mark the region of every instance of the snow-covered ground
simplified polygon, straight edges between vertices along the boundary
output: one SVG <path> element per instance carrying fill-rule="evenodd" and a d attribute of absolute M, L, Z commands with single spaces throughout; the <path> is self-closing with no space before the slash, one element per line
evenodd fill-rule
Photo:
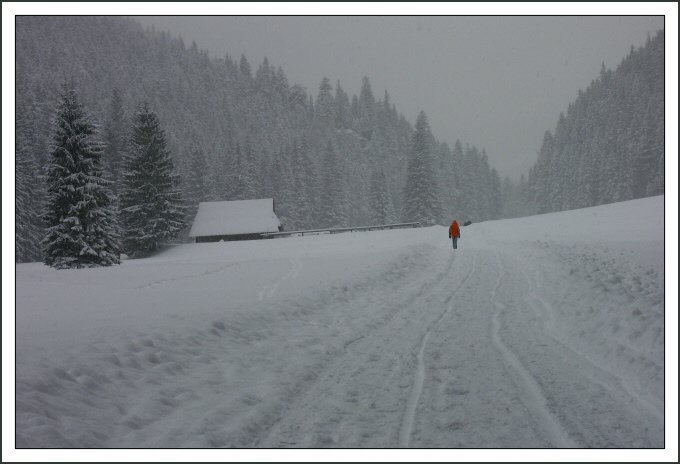
<path fill-rule="evenodd" d="M 133 460 L 251 459 L 244 449 L 263 448 L 270 460 L 304 460 L 310 455 L 291 455 L 277 448 L 349 448 L 354 454 L 313 455 L 311 459 L 450 460 L 536 460 L 526 449 L 577 448 L 543 453 L 536 459 L 667 460 L 669 450 L 677 458 L 677 288 L 665 296 L 665 253 L 677 252 L 677 243 L 664 248 L 664 196 L 585 209 L 463 226 L 458 250 L 453 250 L 444 227 L 306 236 L 255 241 L 174 246 L 152 258 L 126 261 L 118 267 L 58 271 L 37 263 L 16 265 L 16 321 L 3 319 L 4 335 L 15 321 L 16 379 L 3 367 L 3 386 L 15 379 L 15 416 L 3 394 L 3 457 L 11 451 L 13 459 L 66 460 L 81 456 L 64 450 L 37 451 L 24 448 L 119 448 L 89 458 L 128 459 L 134 447 Z M 156 451 L 160 448 L 222 448 L 241 448 L 229 455 L 206 450 Z M 431 457 L 422 448 L 447 449 Z M 416 455 L 394 448 L 421 448 Z"/>

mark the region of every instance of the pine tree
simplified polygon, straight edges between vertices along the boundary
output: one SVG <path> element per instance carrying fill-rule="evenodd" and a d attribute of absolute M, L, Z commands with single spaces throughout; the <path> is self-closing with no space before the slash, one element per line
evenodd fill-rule
<path fill-rule="evenodd" d="M 34 158 L 34 146 L 32 142 L 32 129 L 23 110 L 17 109 L 15 118 L 16 122 L 15 153 L 16 166 L 15 171 L 15 263 L 37 261 L 41 259 L 40 242 L 39 211 L 35 208 L 38 190 L 37 179 L 37 168 Z"/>
<path fill-rule="evenodd" d="M 241 190 L 238 194 L 237 198 L 246 200 L 255 199 L 257 198 L 257 177 L 255 161 L 256 157 L 250 138 L 246 137 L 243 149 L 240 154 L 241 156 L 239 176 L 240 176 L 240 186 Z"/>
<path fill-rule="evenodd" d="M 500 176 L 495 168 L 491 168 L 491 178 L 491 219 L 498 219 L 502 217 L 503 213 L 503 201 L 502 188 L 501 183 Z"/>
<path fill-rule="evenodd" d="M 404 221 L 420 222 L 424 226 L 434 225 L 441 213 L 441 205 L 438 195 L 438 189 L 430 146 L 431 133 L 425 112 L 421 111 L 417 119 L 412 144 L 410 156 L 407 167 L 407 175 L 404 190 Z"/>
<path fill-rule="evenodd" d="M 321 221 L 323 227 L 334 228 L 347 227 L 349 220 L 349 213 L 347 205 L 344 177 L 338 161 L 336 153 L 331 141 L 328 141 L 324 158 L 323 175 L 323 188 L 321 198 Z"/>
<path fill-rule="evenodd" d="M 186 202 L 188 206 L 187 212 L 189 217 L 194 217 L 198 209 L 198 204 L 203 201 L 207 201 L 209 192 L 208 183 L 206 176 L 208 169 L 205 155 L 201 147 L 199 146 L 193 149 L 189 156 L 189 163 L 188 176 L 185 188 L 186 196 Z"/>
<path fill-rule="evenodd" d="M 290 87 L 287 79 L 283 71 L 282 67 L 279 67 L 273 79 L 273 85 L 277 95 L 279 99 L 279 103 L 284 104 L 286 103 L 290 92 Z"/>
<path fill-rule="evenodd" d="M 253 78 L 251 68 L 249 63 L 247 59 L 244 54 L 242 54 L 240 62 L 239 69 L 243 76 L 250 82 Z"/>
<path fill-rule="evenodd" d="M 461 192 L 463 210 L 468 220 L 472 220 L 477 222 L 485 219 L 482 198 L 483 189 L 482 185 L 483 181 L 479 167 L 479 153 L 476 146 L 466 146 L 462 164 L 463 172 L 460 178 L 462 179 Z"/>
<path fill-rule="evenodd" d="M 319 87 L 319 91 L 316 102 L 316 115 L 319 120 L 330 127 L 333 127 L 335 123 L 335 104 L 329 78 L 324 77 Z"/>
<path fill-rule="evenodd" d="M 391 200 L 388 189 L 387 178 L 383 169 L 375 169 L 371 177 L 369 199 L 371 216 L 370 217 L 371 225 L 383 225 L 393 222 L 393 216 L 394 214 Z"/>
<path fill-rule="evenodd" d="M 58 269 L 106 266 L 120 263 L 118 255 L 119 246 L 112 201 L 112 194 L 109 188 L 110 182 L 104 179 L 100 168 L 103 146 L 93 138 L 97 135 L 96 127 L 89 121 L 72 87 L 64 86 L 59 110 L 56 121 L 55 144 L 46 170 L 47 190 L 46 210 L 42 216 L 48 231 L 42 242 L 44 263 Z"/>
<path fill-rule="evenodd" d="M 271 89 L 270 86 L 272 82 L 272 70 L 269 64 L 267 57 L 265 55 L 262 65 L 259 66 L 255 74 L 255 86 L 257 91 L 265 95 L 269 93 Z"/>
<path fill-rule="evenodd" d="M 308 97 L 305 89 L 299 85 L 293 85 L 290 90 L 288 105 L 292 114 L 291 117 L 295 125 L 304 126 L 306 125 L 306 120 L 308 116 L 308 109 L 307 107 Z"/>
<path fill-rule="evenodd" d="M 155 251 L 178 235 L 185 226 L 185 208 L 181 203 L 181 193 L 179 189 L 179 176 L 174 173 L 174 165 L 169 151 L 166 147 L 165 134 L 155 113 L 151 112 L 147 102 L 142 102 L 135 116 L 133 134 L 130 141 L 131 149 L 125 163 L 124 178 L 124 188 L 121 198 L 121 218 L 124 230 L 123 244 L 125 252 L 132 257 L 141 256 Z"/>
<path fill-rule="evenodd" d="M 458 217 L 464 220 L 471 220 L 472 217 L 468 208 L 469 201 L 470 187 L 468 182 L 468 178 L 465 174 L 467 171 L 466 157 L 463 148 L 462 143 L 457 139 L 451 154 L 453 169 L 451 182 L 452 181 L 454 185 L 454 192 L 453 196 L 452 209 L 449 217 Z"/>
<path fill-rule="evenodd" d="M 104 129 L 104 136 L 105 148 L 103 160 L 107 168 L 107 172 L 114 183 L 113 188 L 117 192 L 120 186 L 120 173 L 123 163 L 123 155 L 125 151 L 126 135 L 125 120 L 121 95 L 118 89 L 114 88 L 112 92 L 108 120 Z"/>
<path fill-rule="evenodd" d="M 289 149 L 281 146 L 273 161 L 271 180 L 274 201 L 276 202 L 277 216 L 285 230 L 295 230 L 296 227 L 293 206 L 294 199 L 292 189 L 293 183 L 289 157 Z"/>
<path fill-rule="evenodd" d="M 241 152 L 239 143 L 235 143 L 228 146 L 217 167 L 214 171 L 216 185 L 218 190 L 217 197 L 222 201 L 231 201 L 239 199 L 239 193 L 241 190 L 240 178 L 241 164 Z"/>
<path fill-rule="evenodd" d="M 314 161 L 311 156 L 305 135 L 303 135 L 299 142 L 294 138 L 291 148 L 291 168 L 293 179 L 293 190 L 295 201 L 296 218 L 298 218 L 298 228 L 308 229 L 313 227 L 318 216 L 319 204 L 319 186 L 317 173 Z"/>
<path fill-rule="evenodd" d="M 364 77 L 362 80 L 362 85 L 357 105 L 357 118 L 356 122 L 357 126 L 357 132 L 361 134 L 364 138 L 370 140 L 372 135 L 375 117 L 375 99 L 373 95 L 368 77 Z"/>
<path fill-rule="evenodd" d="M 342 88 L 339 81 L 337 80 L 335 98 L 335 125 L 336 129 L 347 129 L 351 127 L 351 111 L 349 98 L 346 92 Z"/>
<path fill-rule="evenodd" d="M 124 153 L 126 152 L 126 119 L 124 114 L 122 97 L 118 89 L 113 88 L 107 122 L 103 131 L 105 145 L 102 160 L 108 180 L 112 181 L 111 188 L 113 194 L 112 198 L 116 229 L 115 230 L 116 234 L 121 238 L 120 219 L 118 216 L 120 210 L 119 197 L 122 186 L 121 176 L 121 171 L 123 168 Z"/>
<path fill-rule="evenodd" d="M 290 181 L 287 186 L 288 194 L 288 201 L 286 201 L 286 207 L 289 224 L 297 230 L 304 229 L 305 207 L 307 200 L 305 188 L 305 180 L 303 175 L 299 144 L 298 140 L 295 137 L 290 144 L 286 146 L 286 157 L 290 171 Z"/>

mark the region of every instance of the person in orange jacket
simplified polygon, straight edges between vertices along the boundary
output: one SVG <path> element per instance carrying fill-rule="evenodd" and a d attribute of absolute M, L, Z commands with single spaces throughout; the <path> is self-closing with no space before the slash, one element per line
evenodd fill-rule
<path fill-rule="evenodd" d="M 454 218 L 454 220 L 449 228 L 449 238 L 453 240 L 453 248 L 457 250 L 457 241 L 459 237 L 460 239 L 460 229 L 458 224 L 456 220 Z"/>

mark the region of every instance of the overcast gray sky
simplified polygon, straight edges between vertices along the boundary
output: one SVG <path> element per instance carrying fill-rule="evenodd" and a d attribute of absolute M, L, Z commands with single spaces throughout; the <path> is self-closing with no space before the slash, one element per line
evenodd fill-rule
<path fill-rule="evenodd" d="M 136 17 L 143 24 L 181 36 L 188 47 L 194 41 L 212 57 L 224 57 L 226 53 L 238 60 L 244 53 L 254 71 L 266 57 L 272 65 L 282 67 L 291 84 L 300 84 L 316 97 L 322 77 L 328 77 L 334 85 L 339 80 L 346 93 L 358 95 L 363 77 L 368 76 L 375 98 L 383 98 L 386 89 L 399 111 L 413 124 L 421 109 L 427 114 L 435 137 L 452 145 L 456 140 L 485 149 L 493 167 L 515 180 L 533 164 L 545 131 L 554 129 L 559 115 L 599 74 L 601 63 L 613 70 L 629 52 L 632 45 L 637 48 L 664 26 L 664 16 L 162 16 Z"/>

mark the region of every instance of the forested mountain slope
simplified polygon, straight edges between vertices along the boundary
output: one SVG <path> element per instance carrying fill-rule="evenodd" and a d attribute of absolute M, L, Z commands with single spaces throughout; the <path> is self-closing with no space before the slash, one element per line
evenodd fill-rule
<path fill-rule="evenodd" d="M 606 70 L 603 64 L 600 76 L 584 91 L 580 91 L 577 100 L 569 106 L 566 116 L 561 114 L 554 132 L 546 132 L 538 158 L 529 175 L 529 188 L 538 205 L 539 213 L 580 208 L 664 194 L 664 131 L 665 36 L 663 30 L 639 49 L 632 48 L 629 54 L 614 71 Z"/>
<path fill-rule="evenodd" d="M 73 83 L 82 102 L 100 128 L 100 136 L 107 146 L 104 162 L 116 194 L 120 195 L 120 172 L 135 108 L 145 100 L 158 116 L 181 178 L 183 195 L 189 207 L 189 225 L 199 201 L 268 197 L 276 198 L 277 211 L 287 229 L 364 225 L 386 222 L 419 220 L 407 216 L 403 200 L 416 194 L 405 187 L 409 160 L 418 174 L 420 164 L 431 166 L 434 178 L 426 179 L 435 202 L 428 201 L 424 216 L 446 225 L 453 216 L 476 221 L 500 217 L 500 175 L 489 166 L 485 151 L 458 143 L 452 148 L 434 138 L 425 117 L 422 125 L 424 144 L 414 153 L 414 126 L 399 113 L 386 90 L 381 99 L 374 96 L 368 76 L 363 79 L 360 95 L 350 97 L 338 82 L 324 77 L 316 90 L 289 83 L 282 68 L 269 63 L 267 58 L 255 69 L 245 56 L 212 59 L 194 43 L 187 47 L 180 38 L 152 30 L 145 30 L 134 20 L 116 17 L 57 17 L 17 16 L 16 41 L 17 184 L 24 186 L 16 205 L 23 204 L 21 214 L 17 211 L 18 229 L 30 230 L 39 238 L 42 226 L 39 219 L 42 183 L 37 180 L 45 165 L 53 135 L 53 118 L 62 84 Z M 39 259 L 38 238 L 30 238 L 16 258 L 22 261 Z"/>

